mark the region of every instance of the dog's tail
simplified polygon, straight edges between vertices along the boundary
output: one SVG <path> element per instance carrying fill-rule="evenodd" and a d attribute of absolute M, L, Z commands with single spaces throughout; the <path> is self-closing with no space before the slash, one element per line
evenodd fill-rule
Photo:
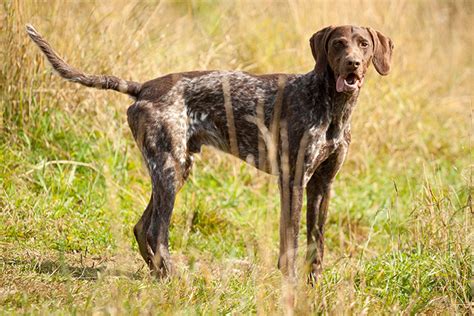
<path fill-rule="evenodd" d="M 102 75 L 92 75 L 84 73 L 81 71 L 76 69 L 69 65 L 57 55 L 48 42 L 43 39 L 41 35 L 37 32 L 33 26 L 28 24 L 26 27 L 27 32 L 30 37 L 38 46 L 45 55 L 53 67 L 59 74 L 62 77 L 73 82 L 76 82 L 86 86 L 102 89 L 110 89 L 125 93 L 133 97 L 137 97 L 139 95 L 142 85 L 139 83 L 131 81 L 127 81 L 114 76 Z"/>

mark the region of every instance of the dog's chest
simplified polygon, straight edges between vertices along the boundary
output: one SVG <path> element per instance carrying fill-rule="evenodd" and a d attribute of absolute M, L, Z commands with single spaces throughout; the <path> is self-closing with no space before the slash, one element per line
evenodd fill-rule
<path fill-rule="evenodd" d="M 307 182 L 318 167 L 327 159 L 341 146 L 348 147 L 348 142 L 347 138 L 350 137 L 350 127 L 348 127 L 339 133 L 334 135 L 329 136 L 327 132 L 327 127 L 317 126 L 319 127 L 313 127 L 308 130 L 304 162 L 303 168 L 304 170 L 304 174 L 303 183 L 307 183 Z M 305 145 L 303 140 L 301 145 Z"/>

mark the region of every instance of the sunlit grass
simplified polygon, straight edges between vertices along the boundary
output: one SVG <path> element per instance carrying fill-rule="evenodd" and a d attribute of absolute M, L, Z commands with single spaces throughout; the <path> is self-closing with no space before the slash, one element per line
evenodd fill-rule
<path fill-rule="evenodd" d="M 283 311 L 281 275 L 277 269 L 279 209 L 278 189 L 274 179 L 209 148 L 198 157 L 190 180 L 178 195 L 171 232 L 171 251 L 178 270 L 176 277 L 159 282 L 149 277 L 131 232 L 149 199 L 150 183 L 126 122 L 126 107 L 132 102 L 121 94 L 89 89 L 66 82 L 56 76 L 24 31 L 24 25 L 32 22 L 68 62 L 90 73 L 106 73 L 141 82 L 169 72 L 199 69 L 235 69 L 259 73 L 280 72 L 307 72 L 314 66 L 307 39 L 325 25 L 353 23 L 370 26 L 393 38 L 396 47 L 391 75 L 380 78 L 372 68 L 353 117 L 353 139 L 348 158 L 336 180 L 327 223 L 325 270 L 322 280 L 314 289 L 307 286 L 300 275 L 296 313 L 428 313 L 467 314 L 472 306 L 472 168 L 472 72 L 473 66 L 472 3 L 457 1 L 428 1 L 392 2 L 386 1 L 334 2 L 188 2 L 155 4 L 148 2 L 60 2 L 4 1 L 0 10 L 1 47 L 0 96 L 2 120 L 0 140 L 0 304 L 3 313 L 179 313 L 279 313 Z M 301 261 L 304 256 L 305 224 L 303 219 L 300 242 Z"/>

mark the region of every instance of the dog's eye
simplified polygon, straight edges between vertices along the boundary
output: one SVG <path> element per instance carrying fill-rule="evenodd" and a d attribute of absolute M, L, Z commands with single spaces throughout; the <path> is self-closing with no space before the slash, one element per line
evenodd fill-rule
<path fill-rule="evenodd" d="M 360 46 L 363 48 L 367 48 L 369 44 L 367 43 L 369 42 L 362 41 L 364 42 L 360 42 Z"/>
<path fill-rule="evenodd" d="M 333 42 L 333 47 L 338 48 L 340 48 L 344 46 L 344 45 L 343 41 L 338 40 Z"/>

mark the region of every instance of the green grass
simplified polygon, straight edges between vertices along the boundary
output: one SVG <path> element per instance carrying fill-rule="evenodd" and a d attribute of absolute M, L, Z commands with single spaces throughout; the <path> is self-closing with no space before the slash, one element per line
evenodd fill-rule
<path fill-rule="evenodd" d="M 472 5 L 467 2 L 360 2 L 364 8 L 356 18 L 346 2 L 335 3 L 336 11 L 323 2 L 245 3 L 200 2 L 153 4 L 140 2 L 104 4 L 97 2 L 39 4 L 34 2 L 6 1 L 1 6 L 0 38 L 2 59 L 0 85 L 2 124 L 0 138 L 0 314 L 253 314 L 288 313 L 281 274 L 276 267 L 278 252 L 279 198 L 275 179 L 207 147 L 197 159 L 191 177 L 178 196 L 170 234 L 172 255 L 178 272 L 170 279 L 158 281 L 151 278 L 140 256 L 131 230 L 149 201 L 150 183 L 139 153 L 128 130 L 125 111 L 130 101 L 122 95 L 83 88 L 54 77 L 36 48 L 28 40 L 23 30 L 24 23 L 32 22 L 70 63 L 91 73 L 110 73 L 142 81 L 167 72 L 194 69 L 238 69 L 255 72 L 305 72 L 313 66 L 307 40 L 312 32 L 328 24 L 354 23 L 372 26 L 391 36 L 396 46 L 392 74 L 381 80 L 372 68 L 353 118 L 353 140 L 347 161 L 336 179 L 327 222 L 325 268 L 322 279 L 314 288 L 305 284 L 302 272 L 305 243 L 304 213 L 300 241 L 300 278 L 295 314 L 472 314 L 472 134 L 472 36 L 465 31 L 472 26 Z"/>

